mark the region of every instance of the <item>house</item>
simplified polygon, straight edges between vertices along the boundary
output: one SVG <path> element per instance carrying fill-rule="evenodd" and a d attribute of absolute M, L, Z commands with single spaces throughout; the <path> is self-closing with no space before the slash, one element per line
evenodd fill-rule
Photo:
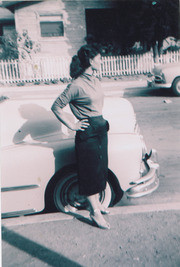
<path fill-rule="evenodd" d="M 13 30 L 13 26 L 19 34 L 26 30 L 32 40 L 40 44 L 41 50 L 40 55 L 44 57 L 51 56 L 73 56 L 82 44 L 86 43 L 85 38 L 92 35 L 102 44 L 109 45 L 109 51 L 111 48 L 111 43 L 115 46 L 119 48 L 119 55 L 127 46 L 131 47 L 137 40 L 139 32 L 135 32 L 141 27 L 138 23 L 140 11 L 142 14 L 142 3 L 149 4 L 146 10 L 148 12 L 155 12 L 150 8 L 158 2 L 150 0 L 143 1 L 129 0 L 46 0 L 42 1 L 0 1 L 2 8 L 9 10 L 10 14 L 8 27 L 3 26 L 4 30 L 1 27 L 0 34 L 4 31 Z M 173 21 L 173 26 L 170 33 L 177 38 L 178 30 L 178 24 L 177 20 L 178 16 L 178 9 L 174 8 L 174 15 L 171 17 Z M 179 4 L 178 0 L 171 0 L 176 4 L 177 8 Z M 0 22 L 3 18 L 3 14 L 0 10 Z"/>
<path fill-rule="evenodd" d="M 88 32 L 92 30 L 90 25 L 93 21 L 94 14 L 99 10 L 98 16 L 101 16 L 102 10 L 110 9 L 114 9 L 119 1 L 105 0 L 76 0 L 78 1 L 70 0 L 47 0 L 43 1 L 2 1 L 3 8 L 6 8 L 12 12 L 13 16 L 11 14 L 11 26 L 15 25 L 16 31 L 21 34 L 23 30 L 27 30 L 29 35 L 32 40 L 38 42 L 40 45 L 41 49 L 40 56 L 70 56 L 74 55 L 81 45 L 85 44 L 85 38 Z M 12 16 L 15 19 L 13 24 Z"/>

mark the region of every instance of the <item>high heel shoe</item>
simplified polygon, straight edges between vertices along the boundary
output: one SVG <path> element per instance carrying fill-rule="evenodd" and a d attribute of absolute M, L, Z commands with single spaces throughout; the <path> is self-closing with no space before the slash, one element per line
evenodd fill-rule
<path fill-rule="evenodd" d="M 104 229 L 110 229 L 110 224 L 107 222 L 105 220 L 102 215 L 100 210 L 98 209 L 97 209 L 93 211 L 93 213 L 94 214 L 90 213 L 90 217 L 92 220 L 99 228 Z"/>

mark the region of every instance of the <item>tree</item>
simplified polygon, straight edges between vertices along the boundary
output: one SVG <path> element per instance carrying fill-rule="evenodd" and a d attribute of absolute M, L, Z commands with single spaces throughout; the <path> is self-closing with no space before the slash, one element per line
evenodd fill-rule
<path fill-rule="evenodd" d="M 154 56 L 155 59 L 162 52 L 162 48 L 163 40 L 169 36 L 178 37 L 178 14 L 179 0 L 153 0 L 151 1 L 147 0 L 143 0 L 141 12 L 140 19 L 139 18 L 140 41 L 148 46 L 153 48 Z"/>
<path fill-rule="evenodd" d="M 18 46 L 19 54 L 20 59 L 23 60 L 32 59 L 33 54 L 34 54 L 40 51 L 40 44 L 34 41 L 29 37 L 28 32 L 27 30 L 23 30 L 23 33 L 20 35 L 18 35 L 17 42 Z"/>
<path fill-rule="evenodd" d="M 25 60 L 32 59 L 32 55 L 40 51 L 40 47 L 39 43 L 32 41 L 33 40 L 29 37 L 28 32 L 27 30 L 23 30 L 22 34 L 15 32 L 12 33 L 1 37 L 0 41 L 1 43 L 0 59 L 5 60 L 11 59 L 15 59 L 19 58 L 21 60 Z"/>
<path fill-rule="evenodd" d="M 18 58 L 19 54 L 17 42 L 17 34 L 18 33 L 14 32 L 13 33 L 0 37 L 0 58 L 1 60 L 16 59 Z"/>

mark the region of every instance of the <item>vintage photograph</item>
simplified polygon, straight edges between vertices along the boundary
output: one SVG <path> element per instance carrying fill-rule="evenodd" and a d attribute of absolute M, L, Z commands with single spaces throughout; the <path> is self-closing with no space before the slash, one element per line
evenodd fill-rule
<path fill-rule="evenodd" d="M 180 123 L 179 119 L 180 105 L 180 7 L 179 0 L 46 0 L 42 1 L 0 1 L 0 138 L 1 150 L 0 154 L 1 194 L 1 267 L 20 266 L 58 266 L 62 267 L 79 266 L 85 267 L 104 266 L 125 267 L 132 266 L 143 267 L 160 266 L 165 267 L 180 266 L 180 233 L 179 229 L 180 215 Z"/>

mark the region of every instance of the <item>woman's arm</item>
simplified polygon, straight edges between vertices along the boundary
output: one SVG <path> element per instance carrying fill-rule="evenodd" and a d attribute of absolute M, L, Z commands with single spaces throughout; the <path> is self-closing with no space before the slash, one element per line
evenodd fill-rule
<path fill-rule="evenodd" d="M 52 111 L 60 122 L 62 122 L 65 126 L 74 131 L 78 131 L 79 130 L 83 131 L 89 126 L 88 119 L 84 119 L 75 123 L 72 123 L 68 118 L 66 114 L 63 110 L 62 107 L 61 109 L 55 101 L 51 108 Z"/>

